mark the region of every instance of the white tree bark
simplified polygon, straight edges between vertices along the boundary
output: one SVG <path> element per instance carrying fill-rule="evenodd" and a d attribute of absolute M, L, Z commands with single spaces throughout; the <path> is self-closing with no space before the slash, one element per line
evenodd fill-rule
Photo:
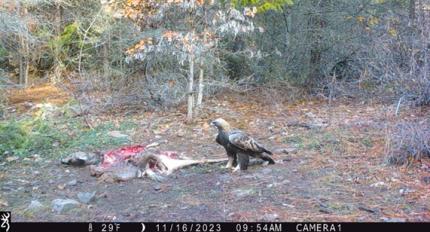
<path fill-rule="evenodd" d="M 189 55 L 189 67 L 188 86 L 187 90 L 188 98 L 188 103 L 187 116 L 187 120 L 188 122 L 192 121 L 193 117 L 193 108 L 194 102 L 193 104 L 194 98 L 193 90 L 194 86 L 193 87 L 194 83 L 194 55 L 192 50 Z"/>
<path fill-rule="evenodd" d="M 200 56 L 199 73 L 198 91 L 197 100 L 197 108 L 201 108 L 203 96 L 204 82 L 204 78 L 203 57 L 202 55 Z M 203 43 L 206 43 L 206 32 L 203 36 Z"/>
<path fill-rule="evenodd" d="M 203 58 L 202 60 L 201 58 L 199 67 L 200 69 L 199 76 L 198 89 L 197 104 L 196 102 L 197 107 L 201 107 L 202 103 L 203 94 L 204 84 L 204 75 L 203 62 Z"/>

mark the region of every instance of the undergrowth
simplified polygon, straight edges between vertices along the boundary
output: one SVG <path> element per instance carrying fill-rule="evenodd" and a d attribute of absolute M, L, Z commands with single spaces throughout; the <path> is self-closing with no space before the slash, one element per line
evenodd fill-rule
<path fill-rule="evenodd" d="M 29 156 L 27 155 L 38 154 L 48 156 L 60 156 L 76 150 L 86 151 L 105 150 L 117 146 L 130 143 L 129 137 L 121 138 L 112 137 L 108 133 L 113 130 L 124 131 L 136 126 L 133 122 L 125 122 L 117 126 L 110 122 L 100 124 L 91 129 L 86 126 L 81 118 L 64 117 L 50 118 L 42 117 L 43 113 L 36 116 L 28 116 L 24 118 L 0 121 L 0 159 L 6 155 Z"/>
<path fill-rule="evenodd" d="M 403 122 L 396 124 L 389 137 L 388 162 L 391 164 L 399 165 L 406 164 L 411 164 L 411 161 L 418 161 L 425 157 L 430 157 L 430 124 L 428 119 L 418 122 Z"/>

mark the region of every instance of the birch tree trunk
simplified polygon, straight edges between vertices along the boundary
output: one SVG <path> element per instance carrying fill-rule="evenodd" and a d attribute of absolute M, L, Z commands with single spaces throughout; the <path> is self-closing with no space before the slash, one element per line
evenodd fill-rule
<path fill-rule="evenodd" d="M 187 121 L 190 122 L 192 121 L 193 117 L 193 108 L 194 102 L 193 104 L 194 98 L 193 88 L 194 82 L 194 55 L 192 50 L 191 53 L 189 55 L 189 71 L 188 82 L 188 86 L 187 90 L 188 100 L 187 105 L 188 103 L 187 116 Z"/>
<path fill-rule="evenodd" d="M 201 53 L 200 55 L 199 74 L 198 88 L 197 103 L 196 105 L 199 111 L 201 111 L 200 110 L 202 103 L 203 96 L 204 82 L 204 68 L 203 57 L 204 57 Z M 207 43 L 206 42 L 206 27 L 203 33 L 203 44 Z M 206 16 L 206 12 L 205 8 L 203 8 L 204 12 L 204 19 Z"/>
<path fill-rule="evenodd" d="M 198 89 L 198 93 L 196 106 L 199 108 L 201 107 L 202 103 L 203 94 L 204 84 L 204 71 L 203 64 L 203 60 L 201 57 L 200 62 L 199 69 L 199 76 Z"/>

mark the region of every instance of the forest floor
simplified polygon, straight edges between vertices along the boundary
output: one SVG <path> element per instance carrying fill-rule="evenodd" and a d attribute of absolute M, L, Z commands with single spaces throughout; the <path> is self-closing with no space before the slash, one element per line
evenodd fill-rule
<path fill-rule="evenodd" d="M 324 101 L 306 101 L 293 103 L 271 102 L 256 102 L 249 95 L 225 94 L 206 100 L 200 116 L 193 123 L 185 124 L 185 105 L 169 112 L 140 112 L 126 115 L 120 112 L 90 117 L 93 122 L 111 122 L 132 121 L 135 126 L 123 132 L 130 136 L 130 144 L 148 144 L 152 142 L 160 142 L 159 150 L 173 150 L 192 158 L 225 158 L 224 149 L 215 143 L 216 130 L 207 124 L 213 119 L 223 117 L 235 127 L 245 130 L 264 145 L 274 151 L 275 165 L 256 165 L 237 174 L 222 168 L 225 163 L 209 164 L 180 169 L 161 183 L 145 178 L 116 183 L 107 183 L 90 176 L 88 168 L 78 168 L 60 165 L 57 154 L 47 157 L 33 156 L 0 162 L 0 207 L 12 210 L 13 221 L 430 221 L 430 161 L 426 159 L 408 166 L 387 166 L 385 149 L 389 123 L 399 119 L 428 117 L 430 109 L 410 109 L 401 111 L 397 119 L 391 116 L 395 106 L 375 103 L 336 101 L 330 106 Z M 89 204 L 84 204 L 60 214 L 51 210 L 51 201 L 58 198 L 67 199 L 77 199 L 78 192 L 90 192 L 96 191 L 96 200 Z M 36 213 L 28 210 L 31 200 L 38 200 L 43 206 Z M 283 148 L 290 150 L 288 154 L 282 153 Z"/>

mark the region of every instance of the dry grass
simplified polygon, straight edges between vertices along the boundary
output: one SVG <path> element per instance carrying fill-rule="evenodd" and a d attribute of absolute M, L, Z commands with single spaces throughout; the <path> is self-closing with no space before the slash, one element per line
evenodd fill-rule
<path fill-rule="evenodd" d="M 16 105 L 26 102 L 38 103 L 47 102 L 54 104 L 59 105 L 65 104 L 70 99 L 70 95 L 57 87 L 53 85 L 49 84 L 45 84 L 43 85 L 35 86 L 30 88 L 22 89 L 18 89 L 10 90 L 8 94 L 9 96 L 9 103 Z"/>
<path fill-rule="evenodd" d="M 390 164 L 394 164 L 398 165 L 407 164 L 411 163 L 411 161 L 420 161 L 424 156 L 430 157 L 430 120 L 425 119 L 420 121 L 412 122 L 401 122 L 395 125 L 391 132 L 389 139 L 389 148 L 388 160 Z"/>

